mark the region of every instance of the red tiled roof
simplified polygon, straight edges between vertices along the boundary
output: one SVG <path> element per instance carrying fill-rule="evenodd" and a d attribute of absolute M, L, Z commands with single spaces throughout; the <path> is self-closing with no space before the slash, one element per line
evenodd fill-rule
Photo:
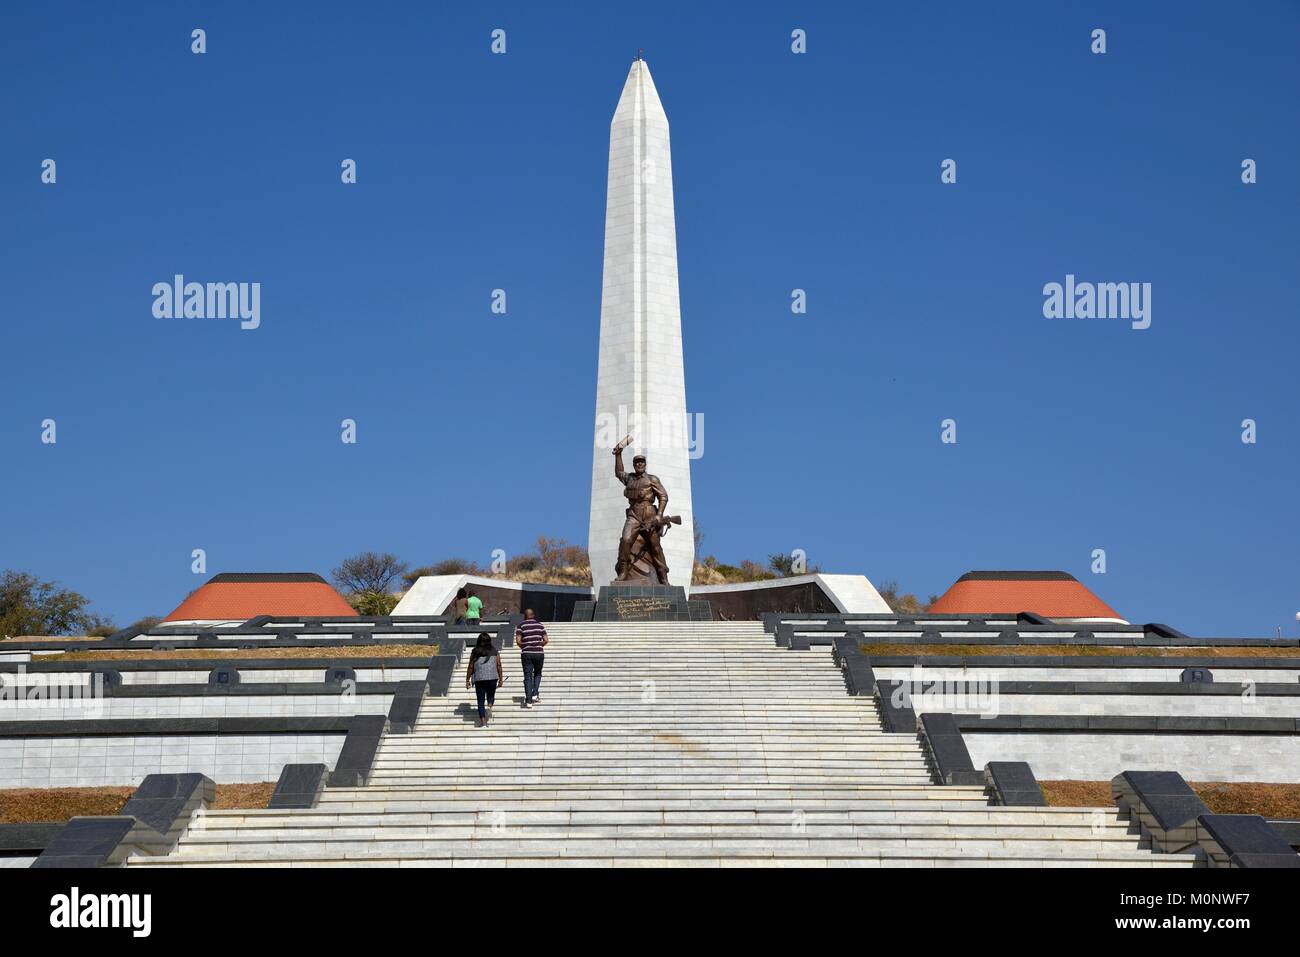
<path fill-rule="evenodd" d="M 1063 572 L 1033 572 L 1001 571 L 997 572 L 972 572 L 961 577 L 927 610 L 940 614 L 1011 614 L 1028 611 L 1052 619 L 1087 618 L 1123 619 L 1120 615 L 1072 576 Z"/>
<path fill-rule="evenodd" d="M 334 588 L 318 575 L 307 573 L 237 573 L 218 575 L 195 591 L 163 620 L 245 620 L 262 615 L 281 616 L 358 617 L 357 613 Z"/>

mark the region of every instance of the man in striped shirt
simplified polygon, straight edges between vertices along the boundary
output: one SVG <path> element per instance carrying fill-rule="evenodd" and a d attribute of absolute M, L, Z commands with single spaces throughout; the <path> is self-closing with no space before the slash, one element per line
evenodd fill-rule
<path fill-rule="evenodd" d="M 516 645 L 521 649 L 521 664 L 524 680 L 525 708 L 532 708 L 535 703 L 540 702 L 539 688 L 544 662 L 544 649 L 549 640 L 544 626 L 535 617 L 532 608 L 525 610 L 525 619 L 515 631 Z"/>

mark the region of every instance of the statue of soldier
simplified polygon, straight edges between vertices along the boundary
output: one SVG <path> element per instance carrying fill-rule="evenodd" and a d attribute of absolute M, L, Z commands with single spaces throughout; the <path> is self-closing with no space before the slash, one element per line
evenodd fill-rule
<path fill-rule="evenodd" d="M 624 494 L 629 504 L 620 540 L 616 568 L 616 581 L 634 581 L 639 579 L 634 564 L 634 547 L 639 539 L 643 546 L 642 552 L 652 565 L 660 584 L 668 584 L 668 568 L 660 542 L 661 533 L 669 527 L 667 515 L 668 494 L 657 476 L 646 473 L 646 456 L 638 454 L 633 459 L 634 474 L 625 473 L 621 452 L 632 441 L 629 435 L 613 449 L 615 461 L 615 476 L 625 487 Z"/>

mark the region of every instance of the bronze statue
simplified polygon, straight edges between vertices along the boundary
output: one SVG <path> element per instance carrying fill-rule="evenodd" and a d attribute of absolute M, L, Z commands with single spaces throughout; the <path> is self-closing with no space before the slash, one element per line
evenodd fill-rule
<path fill-rule="evenodd" d="M 673 524 L 680 524 L 680 517 L 666 515 L 668 495 L 660 480 L 647 472 L 645 455 L 636 455 L 633 459 L 634 472 L 630 475 L 623 469 L 622 452 L 632 440 L 630 435 L 614 447 L 615 476 L 625 487 L 624 494 L 629 503 L 619 545 L 615 580 L 621 582 L 648 581 L 652 572 L 660 584 L 668 584 L 668 568 L 660 542 L 661 535 Z"/>

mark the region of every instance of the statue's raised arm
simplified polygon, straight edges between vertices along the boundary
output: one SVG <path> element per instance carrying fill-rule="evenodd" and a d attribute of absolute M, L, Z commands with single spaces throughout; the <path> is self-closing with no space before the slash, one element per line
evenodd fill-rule
<path fill-rule="evenodd" d="M 626 485 L 628 477 L 624 467 L 621 455 L 623 450 L 631 443 L 632 436 L 629 434 L 613 448 L 613 452 L 615 463 L 615 476 L 622 484 Z"/>

